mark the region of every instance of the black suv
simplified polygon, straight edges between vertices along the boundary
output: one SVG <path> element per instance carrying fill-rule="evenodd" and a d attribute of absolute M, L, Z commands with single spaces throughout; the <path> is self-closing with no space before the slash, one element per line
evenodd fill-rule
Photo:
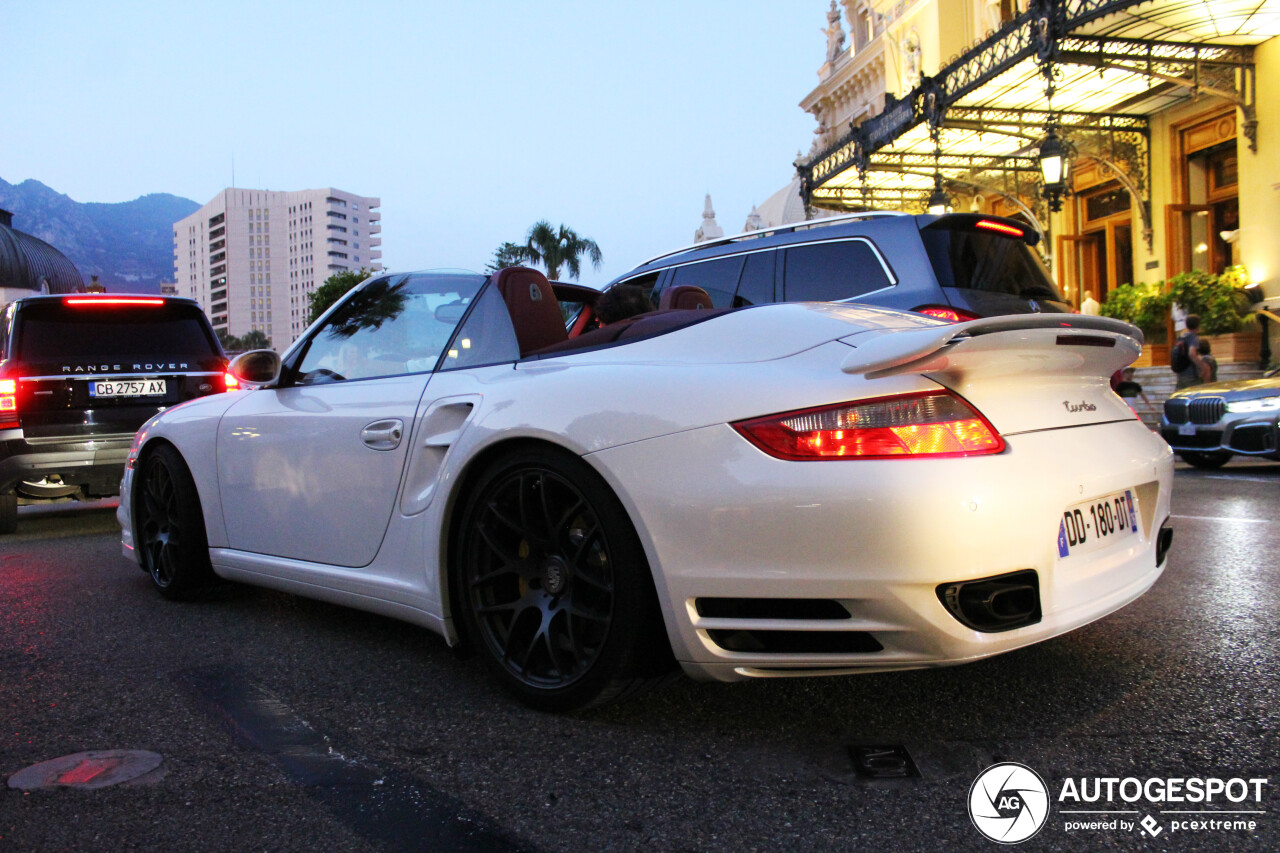
<path fill-rule="evenodd" d="M 93 499 L 117 494 L 133 433 L 151 416 L 184 400 L 227 390 L 226 357 L 203 311 L 195 301 L 186 298 L 109 294 L 23 296 L 7 305 L 0 321 L 0 534 L 15 530 L 18 503 L 71 499 Z"/>
<path fill-rule="evenodd" d="M 1037 312 L 1071 312 L 1032 247 L 1039 241 L 1038 232 L 1018 220 L 975 214 L 919 215 L 873 212 L 803 222 L 702 243 L 654 258 L 606 285 L 633 284 L 649 288 L 655 306 L 666 290 L 689 285 L 705 290 L 717 308 L 776 302 L 849 300 L 921 312 L 954 322 L 995 315 Z"/>

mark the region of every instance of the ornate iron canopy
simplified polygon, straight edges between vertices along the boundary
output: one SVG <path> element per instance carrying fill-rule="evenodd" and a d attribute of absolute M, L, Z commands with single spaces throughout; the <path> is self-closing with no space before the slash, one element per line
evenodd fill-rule
<path fill-rule="evenodd" d="M 1215 94 L 1237 104 L 1244 114 L 1243 131 L 1252 146 L 1256 133 L 1253 51 L 1251 44 L 1280 32 L 1280 15 L 1253 0 L 1033 0 L 1025 12 L 921 82 L 901 100 L 888 95 L 883 112 L 851 128 L 836 143 L 797 165 L 806 204 L 846 209 L 880 205 L 922 209 L 934 189 L 935 151 L 945 188 L 1004 195 L 1039 224 L 1046 212 L 1038 196 L 1039 148 L 1052 124 L 1080 156 L 1094 157 L 1133 194 L 1150 241 L 1148 115 L 1191 94 Z M 1053 92 L 1052 112 L 1046 100 L 1046 82 Z"/>

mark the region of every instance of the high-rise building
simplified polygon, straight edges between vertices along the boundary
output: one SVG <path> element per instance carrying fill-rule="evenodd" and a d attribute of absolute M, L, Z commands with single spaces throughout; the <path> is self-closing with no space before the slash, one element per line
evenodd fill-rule
<path fill-rule="evenodd" d="M 381 227 L 380 200 L 330 188 L 291 192 L 227 188 L 196 212 L 174 224 L 175 283 L 178 295 L 195 297 L 209 316 L 215 329 L 240 338 L 254 330 L 264 333 L 277 351 L 282 351 L 307 327 L 308 295 L 333 274 L 344 271 L 381 270 Z"/>

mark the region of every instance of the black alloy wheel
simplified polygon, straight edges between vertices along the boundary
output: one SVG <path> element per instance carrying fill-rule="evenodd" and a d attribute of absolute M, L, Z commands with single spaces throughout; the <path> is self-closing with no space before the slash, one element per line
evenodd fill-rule
<path fill-rule="evenodd" d="M 1179 451 L 1178 455 L 1187 463 L 1199 469 L 1214 469 L 1222 467 L 1232 458 L 1233 454 L 1228 451 L 1200 452 L 1195 451 Z"/>
<path fill-rule="evenodd" d="M 149 573 L 162 596 L 175 600 L 188 598 L 209 585 L 213 579 L 199 496 L 189 469 L 175 448 L 163 444 L 145 457 L 135 487 L 139 491 L 135 501 L 135 542 L 140 554 L 143 569 Z"/>
<path fill-rule="evenodd" d="M 545 710 L 564 711 L 611 702 L 637 687 L 642 680 L 665 674 L 672 662 L 649 572 L 638 538 L 618 499 L 589 465 L 573 456 L 550 450 L 532 449 L 502 459 L 485 471 L 467 502 L 463 518 L 455 581 L 455 613 L 459 611 L 468 635 L 506 687 L 531 706 Z"/>

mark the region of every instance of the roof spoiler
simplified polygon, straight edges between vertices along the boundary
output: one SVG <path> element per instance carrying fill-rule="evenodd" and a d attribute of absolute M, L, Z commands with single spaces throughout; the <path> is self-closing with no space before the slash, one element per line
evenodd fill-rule
<path fill-rule="evenodd" d="M 921 230 L 949 230 L 982 231 L 1022 240 L 1033 247 L 1039 242 L 1041 236 L 1034 226 L 1020 220 L 1004 217 L 972 213 L 954 213 L 942 215 Z"/>
<path fill-rule="evenodd" d="M 923 366 L 944 350 L 961 341 L 989 334 L 1046 329 L 1075 332 L 1088 331 L 1102 332 L 1129 338 L 1139 347 L 1143 344 L 1143 334 L 1137 327 L 1123 321 L 1100 316 L 1067 314 L 1019 314 L 984 318 L 956 324 L 947 324 L 906 331 L 895 332 L 877 338 L 872 346 L 858 347 L 841 362 L 841 370 L 846 373 L 861 374 L 874 378 L 907 372 Z"/>

